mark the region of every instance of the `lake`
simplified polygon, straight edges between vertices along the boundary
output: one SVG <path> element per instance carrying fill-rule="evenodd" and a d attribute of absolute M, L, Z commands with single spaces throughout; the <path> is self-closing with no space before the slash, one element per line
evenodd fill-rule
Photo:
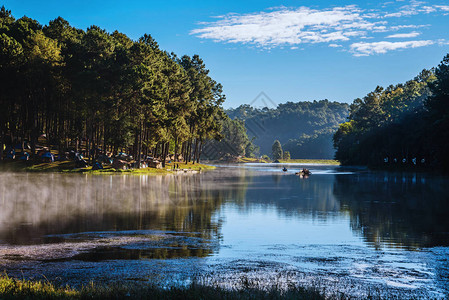
<path fill-rule="evenodd" d="M 162 284 L 185 284 L 194 279 L 204 283 L 232 287 L 251 281 L 263 286 L 287 286 L 291 282 L 321 287 L 334 296 L 341 292 L 358 298 L 371 295 L 444 298 L 449 296 L 449 178 L 425 173 L 395 173 L 319 165 L 272 164 L 242 164 L 238 165 L 221 165 L 215 170 L 197 174 L 184 174 L 161 176 L 131 175 L 91 175 L 69 174 L 0 173 L 0 267 L 12 276 L 50 280 L 75 286 L 94 281 L 156 282 Z M 302 167 L 308 167 L 312 173 L 307 179 L 294 175 Z M 284 165 L 288 168 L 287 172 L 280 171 Z"/>

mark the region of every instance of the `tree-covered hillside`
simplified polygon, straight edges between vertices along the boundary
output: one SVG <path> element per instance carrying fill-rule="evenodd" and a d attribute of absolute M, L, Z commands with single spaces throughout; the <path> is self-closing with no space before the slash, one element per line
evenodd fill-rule
<path fill-rule="evenodd" d="M 228 109 L 226 112 L 230 118 L 244 120 L 250 138 L 255 138 L 253 143 L 260 147 L 260 154 L 271 154 L 271 148 L 274 140 L 280 140 L 283 149 L 290 152 L 292 158 L 314 158 L 318 159 L 333 158 L 335 152 L 332 145 L 332 135 L 337 129 L 339 124 L 344 123 L 348 115 L 349 105 L 344 103 L 332 102 L 325 100 L 311 102 L 307 101 L 303 102 L 279 104 L 276 109 L 270 109 L 266 108 L 260 109 L 254 108 L 249 105 L 242 105 L 234 109 Z"/>
<path fill-rule="evenodd" d="M 334 144 L 337 149 L 336 158 L 344 164 L 351 164 L 400 168 L 435 168 L 449 170 L 449 55 L 447 55 L 435 70 L 424 70 L 412 80 L 408 81 L 404 84 L 392 85 L 386 88 L 378 87 L 362 99 L 356 99 L 350 107 L 349 120 L 341 125 L 334 137 Z"/>

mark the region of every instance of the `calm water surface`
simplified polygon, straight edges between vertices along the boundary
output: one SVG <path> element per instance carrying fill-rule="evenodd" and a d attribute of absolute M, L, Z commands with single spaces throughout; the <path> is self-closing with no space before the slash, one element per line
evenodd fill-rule
<path fill-rule="evenodd" d="M 346 169 L 334 166 L 306 166 L 314 173 L 308 178 L 300 178 L 294 174 L 302 165 L 287 165 L 289 172 L 282 172 L 279 164 L 222 165 L 213 171 L 195 175 L 146 176 L 142 175 L 85 175 L 0 173 L 0 267 L 12 275 L 41 279 L 45 277 L 62 283 L 81 284 L 91 281 L 159 281 L 163 283 L 187 283 L 193 278 L 201 277 L 203 281 L 226 286 L 240 285 L 243 277 L 267 285 L 274 282 L 286 284 L 290 281 L 321 286 L 331 293 L 344 292 L 352 296 L 383 295 L 444 298 L 449 296 L 449 178 L 425 174 L 380 172 Z"/>

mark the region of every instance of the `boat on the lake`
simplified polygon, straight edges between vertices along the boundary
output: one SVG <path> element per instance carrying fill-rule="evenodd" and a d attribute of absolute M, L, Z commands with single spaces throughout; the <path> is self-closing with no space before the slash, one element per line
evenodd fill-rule
<path fill-rule="evenodd" d="M 308 176 L 312 174 L 310 171 L 310 170 L 304 168 L 300 171 L 295 173 L 295 175 L 306 176 Z"/>

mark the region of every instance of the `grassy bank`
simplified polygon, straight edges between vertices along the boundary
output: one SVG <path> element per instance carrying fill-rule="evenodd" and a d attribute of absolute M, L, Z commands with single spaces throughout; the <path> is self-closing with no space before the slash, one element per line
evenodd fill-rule
<path fill-rule="evenodd" d="M 326 159 L 291 159 L 287 160 L 279 160 L 279 163 L 289 163 L 308 164 L 317 164 L 336 165 L 340 165 L 339 161 Z M 239 157 L 236 161 L 238 163 L 270 163 L 270 161 L 262 159 L 254 158 L 243 157 Z"/>
<path fill-rule="evenodd" d="M 216 300 L 223 299 L 325 299 L 318 291 L 311 289 L 307 289 L 300 287 L 290 287 L 287 291 L 282 291 L 278 289 L 273 289 L 266 291 L 253 287 L 249 287 L 242 289 L 226 290 L 219 287 L 209 287 L 200 285 L 194 283 L 186 287 L 178 287 L 162 288 L 153 286 L 131 285 L 117 285 L 99 286 L 92 284 L 79 289 L 75 289 L 68 287 L 58 287 L 48 282 L 38 281 L 17 280 L 3 275 L 0 279 L 0 299 L 109 299 L 212 299 Z"/>
<path fill-rule="evenodd" d="M 268 163 L 269 161 L 263 159 L 253 158 L 244 157 L 241 157 L 237 158 L 237 163 Z"/>
<path fill-rule="evenodd" d="M 139 169 L 117 170 L 109 166 L 105 166 L 104 169 L 98 170 L 92 170 L 92 167 L 80 168 L 75 168 L 75 163 L 72 161 L 57 161 L 50 163 L 38 163 L 32 164 L 31 162 L 17 161 L 13 161 L 11 162 L 4 162 L 0 164 L 0 171 L 25 172 L 51 172 L 74 173 L 103 174 L 114 174 L 118 173 L 129 174 L 152 174 L 157 175 L 172 174 L 173 164 L 175 163 L 167 163 L 165 169 L 147 168 Z M 200 171 L 215 169 L 215 167 L 203 164 L 183 163 L 176 163 L 178 168 L 187 170 Z"/>
<path fill-rule="evenodd" d="M 289 163 L 308 164 L 317 164 L 336 165 L 340 165 L 340 162 L 336 160 L 320 159 L 290 159 L 288 160 L 279 160 L 280 163 Z"/>

